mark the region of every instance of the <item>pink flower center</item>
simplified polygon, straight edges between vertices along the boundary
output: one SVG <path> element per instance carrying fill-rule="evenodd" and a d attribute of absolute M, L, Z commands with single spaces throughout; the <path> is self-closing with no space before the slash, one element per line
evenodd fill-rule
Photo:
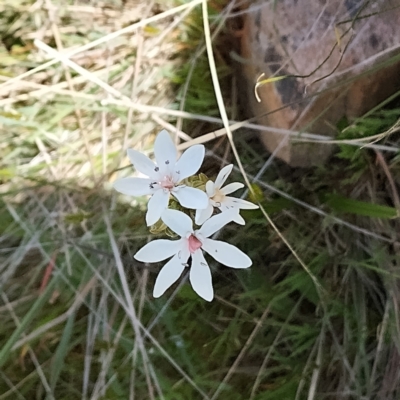
<path fill-rule="evenodd" d="M 189 249 L 190 253 L 192 254 L 197 250 L 200 248 L 201 248 L 202 244 L 194 235 L 190 235 L 189 239 L 188 237 Z"/>
<path fill-rule="evenodd" d="M 161 187 L 168 190 L 172 190 L 175 186 L 175 184 L 171 176 L 165 176 L 161 182 L 160 183 Z"/>

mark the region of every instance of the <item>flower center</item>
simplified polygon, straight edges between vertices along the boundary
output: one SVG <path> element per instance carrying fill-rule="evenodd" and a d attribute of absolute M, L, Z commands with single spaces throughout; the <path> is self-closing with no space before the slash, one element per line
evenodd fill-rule
<path fill-rule="evenodd" d="M 201 248 L 202 244 L 199 239 L 197 239 L 193 234 L 189 236 L 188 240 L 189 246 L 189 250 L 192 255 L 197 249 Z"/>
<path fill-rule="evenodd" d="M 225 197 L 225 195 L 219 190 L 218 189 L 212 198 L 211 198 L 214 202 L 218 203 L 222 203 L 224 201 Z"/>
<path fill-rule="evenodd" d="M 160 183 L 161 187 L 168 190 L 172 190 L 175 186 L 175 182 L 173 180 L 171 176 L 165 176 Z"/>

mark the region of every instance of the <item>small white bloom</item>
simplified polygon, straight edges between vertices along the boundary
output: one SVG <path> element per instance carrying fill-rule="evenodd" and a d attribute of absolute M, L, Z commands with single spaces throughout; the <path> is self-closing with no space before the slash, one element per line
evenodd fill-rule
<path fill-rule="evenodd" d="M 228 211 L 214 216 L 206 221 L 199 230 L 193 231 L 192 221 L 189 216 L 179 211 L 169 209 L 164 211 L 161 217 L 163 221 L 169 228 L 180 236 L 180 240 L 167 240 L 163 239 L 151 241 L 135 254 L 133 258 L 143 262 L 159 262 L 172 257 L 164 266 L 157 277 L 153 293 L 153 297 L 159 297 L 174 283 L 178 280 L 191 257 L 190 282 L 195 292 L 207 301 L 211 301 L 214 296 L 210 269 L 204 257 L 202 250 L 206 251 L 218 262 L 232 268 L 247 268 L 251 266 L 252 262 L 248 256 L 236 247 L 225 242 L 208 238 L 214 233 L 233 220 L 236 215 L 236 211 Z"/>
<path fill-rule="evenodd" d="M 215 183 L 209 180 L 206 184 L 206 192 L 209 199 L 207 208 L 199 209 L 196 210 L 195 222 L 199 225 L 203 224 L 213 213 L 214 207 L 218 208 L 223 212 L 232 209 L 236 210 L 236 215 L 233 221 L 244 226 L 245 222 L 239 213 L 240 209 L 257 209 L 258 206 L 248 201 L 228 196 L 226 196 L 245 186 L 241 183 L 235 182 L 229 184 L 222 188 L 222 186 L 233 169 L 233 165 L 231 164 L 224 167 L 219 173 L 215 181 Z"/>
<path fill-rule="evenodd" d="M 195 145 L 187 149 L 176 162 L 177 150 L 170 136 L 166 130 L 162 130 L 158 135 L 154 144 L 155 163 L 142 153 L 132 149 L 128 149 L 128 157 L 136 169 L 149 178 L 122 178 L 115 181 L 114 188 L 125 195 L 136 196 L 151 195 L 148 205 L 148 210 L 146 214 L 146 220 L 147 226 L 151 226 L 158 221 L 162 213 L 168 206 L 170 194 L 172 194 L 183 207 L 191 209 L 202 209 L 207 207 L 208 201 L 207 195 L 203 191 L 179 183 L 184 179 L 196 173 L 199 169 L 204 159 L 205 149 L 203 145 Z"/>

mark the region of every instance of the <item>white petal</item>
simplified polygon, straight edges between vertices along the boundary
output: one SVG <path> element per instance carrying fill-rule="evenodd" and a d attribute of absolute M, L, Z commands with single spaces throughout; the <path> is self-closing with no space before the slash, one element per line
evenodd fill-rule
<path fill-rule="evenodd" d="M 216 232 L 228 223 L 233 221 L 237 214 L 237 210 L 227 210 L 217 215 L 213 216 L 204 223 L 198 231 L 202 236 L 206 238 L 210 236 Z"/>
<path fill-rule="evenodd" d="M 157 164 L 160 169 L 160 172 L 165 175 L 171 171 L 174 172 L 177 155 L 177 151 L 176 147 L 169 134 L 166 130 L 162 130 L 158 135 L 155 141 L 154 146 L 154 152 Z"/>
<path fill-rule="evenodd" d="M 221 170 L 218 175 L 215 182 L 215 187 L 218 189 L 222 188 L 221 187 L 224 183 L 231 172 L 233 168 L 233 164 L 230 164 L 221 169 Z"/>
<path fill-rule="evenodd" d="M 233 222 L 234 222 L 241 225 L 245 225 L 245 221 L 242 216 L 241 216 L 239 212 L 238 212 L 237 216 L 234 218 Z"/>
<path fill-rule="evenodd" d="M 255 204 L 245 200 L 228 196 L 227 195 L 222 203 L 228 207 L 231 207 L 243 209 L 255 209 L 259 208 L 259 206 Z"/>
<path fill-rule="evenodd" d="M 186 178 L 195 174 L 199 170 L 204 159 L 205 151 L 205 147 L 202 145 L 194 145 L 186 150 L 182 155 L 177 162 L 175 166 L 175 176 L 178 178 L 177 181 L 178 182 Z"/>
<path fill-rule="evenodd" d="M 146 215 L 146 221 L 148 227 L 156 223 L 160 218 L 164 210 L 168 207 L 169 197 L 169 192 L 164 190 L 160 188 L 160 189 L 156 190 L 153 195 L 150 199 L 148 203 L 148 209 Z"/>
<path fill-rule="evenodd" d="M 182 212 L 177 210 L 168 209 L 163 212 L 161 217 L 163 221 L 169 228 L 180 236 L 186 238 L 189 234 L 193 233 L 192 221 L 190 217 Z"/>
<path fill-rule="evenodd" d="M 209 203 L 209 199 L 205 192 L 202 191 L 202 190 L 186 186 L 178 186 L 172 193 L 179 202 L 181 206 L 186 208 L 193 209 L 206 209 Z"/>
<path fill-rule="evenodd" d="M 222 193 L 226 195 L 234 192 L 244 187 L 244 184 L 236 182 L 235 182 L 227 185 L 221 189 L 220 189 Z"/>
<path fill-rule="evenodd" d="M 202 249 L 212 256 L 215 260 L 226 266 L 234 268 L 247 268 L 251 266 L 252 262 L 250 258 L 244 253 L 236 247 L 228 243 L 221 241 L 210 239 L 203 239 Z"/>
<path fill-rule="evenodd" d="M 195 221 L 196 224 L 198 225 L 202 225 L 205 221 L 209 219 L 213 213 L 214 207 L 213 207 L 210 202 L 208 206 L 206 209 L 200 209 L 196 210 Z"/>
<path fill-rule="evenodd" d="M 205 259 L 201 250 L 196 250 L 192 255 L 192 263 L 190 271 L 190 281 L 192 286 L 194 290 L 199 296 L 208 301 L 212 301 L 214 294 L 212 283 L 211 271 Z"/>
<path fill-rule="evenodd" d="M 149 179 L 141 178 L 120 178 L 115 181 L 113 185 L 117 191 L 126 195 L 133 196 L 139 196 L 148 195 L 154 192 L 154 189 L 151 189 L 150 185 L 151 185 L 153 181 Z"/>
<path fill-rule="evenodd" d="M 159 180 L 159 174 L 157 171 L 157 167 L 154 162 L 150 160 L 147 156 L 140 152 L 133 149 L 128 149 L 127 152 L 129 158 L 131 162 L 138 171 L 152 178 Z"/>
<path fill-rule="evenodd" d="M 206 186 L 206 192 L 209 197 L 213 197 L 215 194 L 215 186 L 213 182 L 211 181 L 207 181 Z"/>
<path fill-rule="evenodd" d="M 167 289 L 178 280 L 182 273 L 184 269 L 188 259 L 184 260 L 184 261 L 178 258 L 178 255 L 176 255 L 167 263 L 163 267 L 157 277 L 153 291 L 153 297 L 157 298 L 164 294 Z"/>
<path fill-rule="evenodd" d="M 245 221 L 241 215 L 240 214 L 240 210 L 239 208 L 235 208 L 224 206 L 223 204 L 219 207 L 218 208 L 222 211 L 220 212 L 232 211 L 236 211 L 236 215 L 233 219 L 233 223 L 234 222 L 241 225 L 245 225 Z"/>
<path fill-rule="evenodd" d="M 143 262 L 157 262 L 162 261 L 176 254 L 180 251 L 184 244 L 183 240 L 172 240 L 161 239 L 157 240 L 154 240 L 148 243 L 135 254 L 134 257 L 137 260 Z"/>

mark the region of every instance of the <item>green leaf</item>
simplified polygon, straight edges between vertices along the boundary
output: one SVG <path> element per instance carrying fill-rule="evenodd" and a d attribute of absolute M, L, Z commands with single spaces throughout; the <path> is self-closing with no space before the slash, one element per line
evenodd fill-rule
<path fill-rule="evenodd" d="M 12 178 L 16 175 L 15 169 L 11 168 L 3 168 L 1 169 L 0 170 L 0 179 L 7 180 L 11 179 Z"/>
<path fill-rule="evenodd" d="M 0 351 L 0 368 L 8 362 L 13 346 L 18 340 L 29 325 L 35 318 L 48 301 L 50 297 L 53 292 L 57 280 L 53 278 L 48 285 L 45 290 L 37 299 L 21 321 L 18 327 L 16 328 L 7 341 L 3 346 Z"/>
<path fill-rule="evenodd" d="M 68 319 L 62 335 L 61 340 L 58 346 L 52 362 L 50 382 L 51 389 L 54 391 L 57 382 L 64 365 L 67 352 L 73 330 L 75 318 L 75 313 L 72 313 Z"/>
<path fill-rule="evenodd" d="M 90 218 L 95 214 L 91 212 L 80 211 L 78 212 L 65 215 L 64 220 L 65 222 L 73 224 L 78 224 Z"/>
<path fill-rule="evenodd" d="M 348 213 L 370 217 L 377 218 L 384 218 L 388 219 L 395 218 L 399 216 L 398 211 L 393 207 L 386 206 L 360 201 L 347 198 L 334 194 L 330 194 L 325 196 L 325 204 L 329 207 L 334 211 L 341 213 Z"/>
<path fill-rule="evenodd" d="M 262 205 L 267 213 L 270 214 L 282 211 L 283 210 L 291 209 L 294 205 L 294 203 L 290 200 L 286 198 L 280 197 L 278 198 L 267 201 L 262 202 Z"/>

